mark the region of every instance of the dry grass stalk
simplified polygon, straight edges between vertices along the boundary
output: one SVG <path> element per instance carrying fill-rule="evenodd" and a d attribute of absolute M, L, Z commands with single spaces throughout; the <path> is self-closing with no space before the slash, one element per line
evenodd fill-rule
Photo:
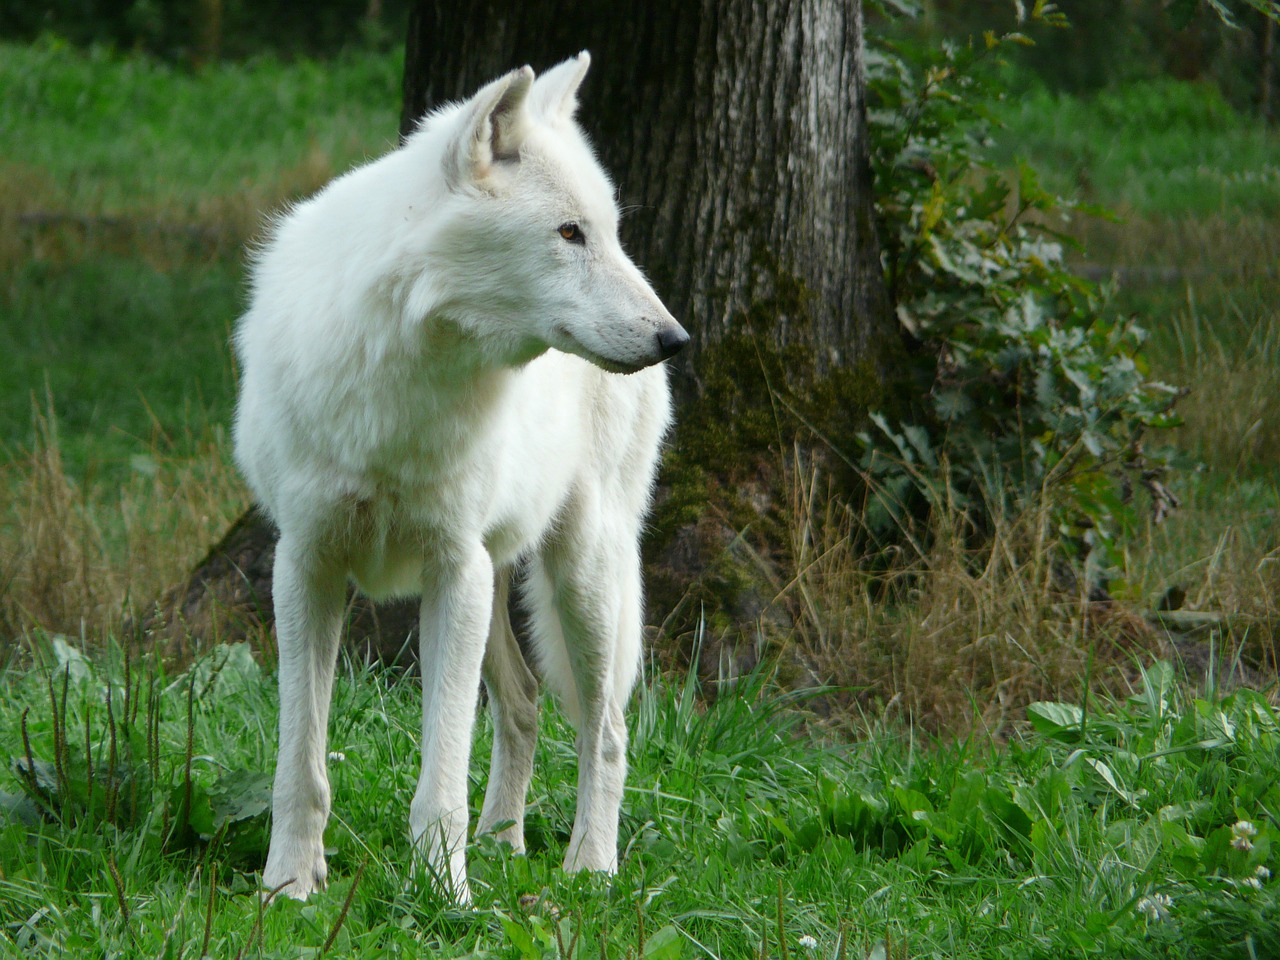
<path fill-rule="evenodd" d="M 818 469 L 791 473 L 795 574 L 774 602 L 787 607 L 795 624 L 790 650 L 807 665 L 811 679 L 853 692 L 857 701 L 871 709 L 897 708 L 928 729 L 962 731 L 976 724 L 995 732 L 1022 715 L 1026 704 L 1038 699 L 1078 698 L 1086 682 L 1119 687 L 1134 648 L 1159 653 L 1160 641 L 1138 617 L 1122 615 L 1075 592 L 1060 572 L 1058 545 L 1050 534 L 1046 499 L 1020 508 L 995 508 L 993 528 L 976 538 L 958 506 L 942 498 L 925 530 L 903 532 L 893 553 L 870 554 L 861 512 L 844 507 L 825 488 Z"/>
<path fill-rule="evenodd" d="M 93 638 L 116 632 L 135 604 L 147 604 L 187 572 L 244 507 L 247 497 L 230 463 L 224 440 L 215 434 L 203 439 L 190 457 L 165 457 L 160 451 L 135 459 L 135 470 L 125 483 L 88 486 L 76 482 L 65 470 L 50 405 L 35 411 L 35 440 L 31 449 L 5 466 L 0 491 L 0 581 L 6 587 L 0 597 L 0 629 L 4 638 L 13 639 L 32 628 Z"/>

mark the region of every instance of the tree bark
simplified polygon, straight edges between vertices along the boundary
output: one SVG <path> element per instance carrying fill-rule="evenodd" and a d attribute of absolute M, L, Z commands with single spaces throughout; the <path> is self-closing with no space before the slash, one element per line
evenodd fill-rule
<path fill-rule="evenodd" d="M 676 386 L 690 422 L 703 438 L 721 433 L 727 422 L 761 417 L 762 393 L 738 389 L 737 380 L 756 376 L 772 399 L 778 378 L 756 361 L 757 349 L 775 352 L 773 369 L 789 380 L 798 365 L 806 379 L 839 370 L 881 374 L 881 351 L 897 340 L 879 263 L 865 122 L 861 0 L 670 0 L 570 3 L 563 0 L 483 0 L 464 6 L 442 0 L 421 0 L 412 10 L 406 44 L 402 137 L 430 107 L 464 97 L 504 72 L 528 62 L 540 71 L 586 48 L 594 61 L 581 95 L 579 118 L 617 184 L 624 209 L 623 240 L 665 301 L 694 337 L 678 360 Z M 273 532 L 258 514 L 246 514 L 193 575 L 187 588 L 174 590 L 151 622 L 152 629 L 208 636 L 249 621 L 269 624 Z M 740 540 L 723 517 L 708 522 L 701 492 L 682 494 L 701 508 L 703 520 L 679 528 L 650 560 L 650 583 L 660 584 L 657 609 L 697 608 L 684 586 Z M 415 609 L 407 604 L 381 615 L 365 601 L 354 601 L 350 635 L 384 658 L 402 649 Z M 749 342 L 720 364 L 715 387 L 707 387 L 715 350 L 734 335 Z M 759 597 L 743 596 L 732 618 L 749 620 L 760 611 Z M 756 501 L 777 497 L 777 477 L 755 482 Z M 688 465 L 713 455 L 678 450 Z M 719 464 L 751 457 L 720 451 Z M 726 488 L 743 483 L 741 474 L 722 481 Z"/>

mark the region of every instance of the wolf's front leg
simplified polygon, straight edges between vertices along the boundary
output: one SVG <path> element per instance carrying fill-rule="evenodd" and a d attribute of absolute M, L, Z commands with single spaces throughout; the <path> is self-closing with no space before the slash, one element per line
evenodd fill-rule
<path fill-rule="evenodd" d="M 274 564 L 273 595 L 279 654 L 279 750 L 273 791 L 271 838 L 262 884 L 269 891 L 283 886 L 283 894 L 303 900 L 313 891 L 325 887 L 327 871 L 324 856 L 323 834 L 330 808 L 330 792 L 326 768 L 326 737 L 335 662 L 339 639 L 345 579 L 342 569 L 318 562 L 314 553 L 286 534 L 277 545 Z"/>
<path fill-rule="evenodd" d="M 489 635 L 482 670 L 494 726 L 490 772 L 483 806 L 476 833 L 496 832 L 500 823 L 510 824 L 497 832 L 497 839 L 510 843 L 516 852 L 524 852 L 523 826 L 528 788 L 531 780 L 538 725 L 538 682 L 529 669 L 512 629 L 507 608 L 510 572 L 505 570 L 498 576 Z"/>
<path fill-rule="evenodd" d="M 433 877 L 460 903 L 470 903 L 470 894 L 466 876 L 465 847 L 468 824 L 468 767 L 483 660 L 494 594 L 494 569 L 487 553 L 479 542 L 455 562 L 437 561 L 430 564 L 424 586 L 420 630 L 421 666 L 423 687 L 422 762 L 420 777 L 410 810 L 410 827 L 415 844 Z"/>

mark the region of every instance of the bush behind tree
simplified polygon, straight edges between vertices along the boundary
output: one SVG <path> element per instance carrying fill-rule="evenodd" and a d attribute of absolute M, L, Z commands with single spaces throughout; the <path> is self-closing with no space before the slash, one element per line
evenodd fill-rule
<path fill-rule="evenodd" d="M 1051 92 L 1083 95 L 1162 77 L 1201 81 L 1215 85 L 1236 109 L 1265 112 L 1280 93 L 1280 71 L 1275 71 L 1275 26 L 1267 22 L 1280 15 L 1280 7 L 1271 0 L 1116 0 L 1104 3 L 1063 0 L 1057 5 L 1070 21 L 1073 29 L 1037 32 L 1035 45 L 1009 52 L 1009 61 L 1033 75 Z M 1054 4 L 1022 0 L 891 0 L 888 6 L 917 13 L 910 29 L 915 35 L 930 38 L 963 37 L 992 27 L 1022 29 L 1035 14 L 1054 10 Z"/>
<path fill-rule="evenodd" d="M 1070 213 L 1102 213 L 1062 199 L 1043 188 L 1034 169 L 1022 162 L 1013 177 L 984 165 L 980 149 L 994 122 L 990 108 L 1004 92 L 1000 79 L 1003 54 L 1031 43 L 1023 34 L 988 32 L 964 44 L 887 44 L 868 57 L 872 145 L 887 278 L 923 403 L 899 422 L 873 413 L 871 427 L 859 434 L 863 467 L 873 480 L 872 525 L 888 529 L 931 507 L 957 507 L 975 534 L 991 528 L 996 513 L 1047 497 L 1049 522 L 1071 556 L 1089 567 L 1088 581 L 1095 584 L 1118 566 L 1122 541 L 1136 531 L 1144 503 L 1158 521 L 1178 504 L 1164 481 L 1177 456 L 1146 445 L 1149 432 L 1178 424 L 1173 408 L 1182 390 L 1153 379 L 1141 350 L 1147 335 L 1135 317 L 1116 317 L 1109 304 L 1110 291 L 1077 277 L 1066 265 L 1064 251 L 1073 242 L 1064 231 Z M 1066 25 L 1060 14 L 1037 8 L 1034 16 L 1051 25 Z"/>

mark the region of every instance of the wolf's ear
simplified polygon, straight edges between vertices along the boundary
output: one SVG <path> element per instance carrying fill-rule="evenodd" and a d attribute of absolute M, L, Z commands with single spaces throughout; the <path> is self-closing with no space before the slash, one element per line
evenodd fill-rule
<path fill-rule="evenodd" d="M 584 79 L 590 65 L 590 54 L 584 50 L 576 56 L 561 63 L 540 75 L 535 82 L 531 98 L 537 111 L 548 118 L 572 118 L 577 108 L 577 92 Z"/>
<path fill-rule="evenodd" d="M 461 124 L 445 155 L 444 162 L 447 180 L 455 187 L 477 182 L 488 176 L 495 162 L 515 160 L 529 127 L 525 103 L 534 82 L 534 72 L 527 65 L 488 84 L 464 104 Z"/>

